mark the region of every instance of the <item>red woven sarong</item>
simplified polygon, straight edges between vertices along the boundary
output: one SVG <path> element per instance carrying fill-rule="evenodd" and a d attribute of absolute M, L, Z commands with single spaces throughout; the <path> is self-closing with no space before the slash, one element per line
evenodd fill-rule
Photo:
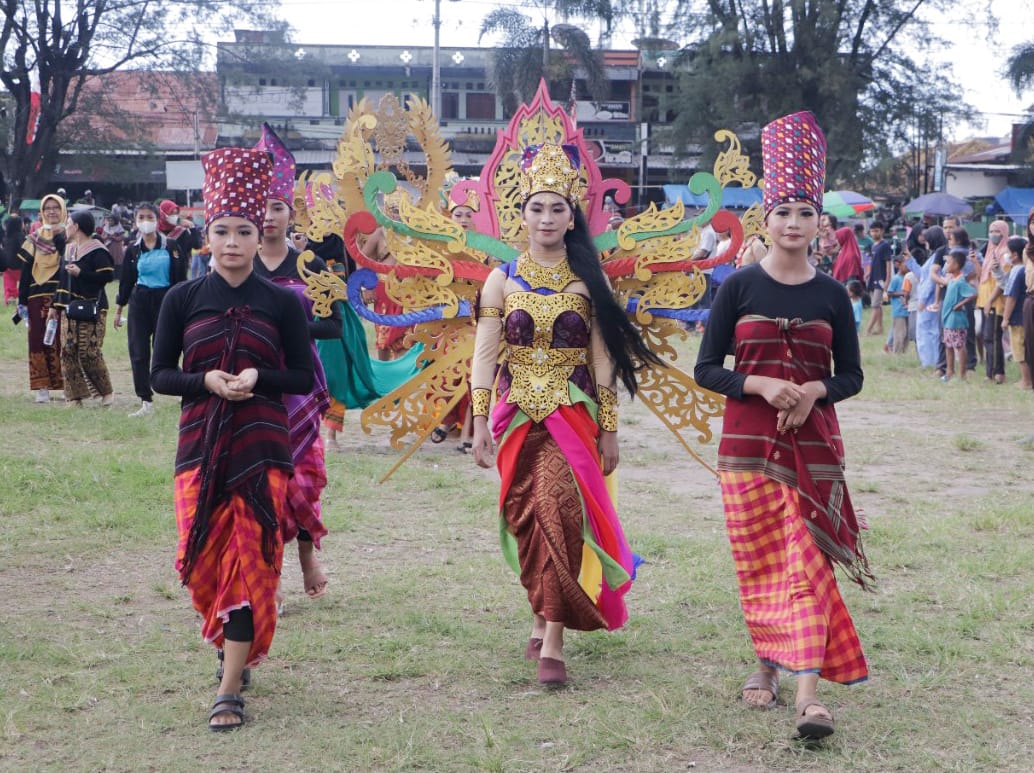
<path fill-rule="evenodd" d="M 720 471 L 728 533 L 739 583 L 741 606 L 759 661 L 797 673 L 815 673 L 831 681 L 847 684 L 865 680 L 869 672 L 852 619 L 843 603 L 830 561 L 817 546 L 802 517 L 796 489 L 756 473 Z"/>
<path fill-rule="evenodd" d="M 257 665 L 268 653 L 276 626 L 276 593 L 282 561 L 283 548 L 278 538 L 274 566 L 267 563 L 262 554 L 263 531 L 239 493 L 233 493 L 228 501 L 216 506 L 209 517 L 209 535 L 191 570 L 187 585 L 194 607 L 202 618 L 202 637 L 219 648 L 223 648 L 223 625 L 233 610 L 249 607 L 252 611 L 255 634 L 248 657 L 247 666 Z M 181 571 L 200 489 L 200 469 L 194 467 L 175 476 L 175 508 L 179 538 L 176 567 Z M 270 468 L 266 472 L 271 500 L 278 513 L 283 510 L 287 492 L 288 473 L 280 469 Z"/>
<path fill-rule="evenodd" d="M 320 548 L 320 541 L 328 532 L 322 521 L 320 496 L 327 483 L 326 469 L 324 459 L 324 446 L 321 437 L 317 434 L 313 441 L 303 453 L 295 458 L 294 473 L 287 485 L 287 502 L 280 516 L 281 536 L 285 544 L 297 537 L 300 528 L 308 532 L 316 548 Z"/>

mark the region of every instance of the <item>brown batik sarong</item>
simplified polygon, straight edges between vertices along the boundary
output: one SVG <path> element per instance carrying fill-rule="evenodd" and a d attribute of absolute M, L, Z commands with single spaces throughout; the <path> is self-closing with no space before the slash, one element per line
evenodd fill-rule
<path fill-rule="evenodd" d="M 516 538 L 521 582 L 526 590 L 533 612 L 552 622 L 562 622 L 567 628 L 582 630 L 606 629 L 606 621 L 593 601 L 579 585 L 578 578 L 583 552 L 583 506 L 571 468 L 545 426 L 535 425 L 529 432 L 518 459 L 516 476 L 507 494 L 503 509 L 508 527 Z"/>
<path fill-rule="evenodd" d="M 32 390 L 44 389 L 53 390 L 60 390 L 64 387 L 60 358 L 62 334 L 59 329 L 52 345 L 47 347 L 43 343 L 52 298 L 46 294 L 28 299 L 29 316 L 26 321 L 28 325 L 29 385 Z"/>
<path fill-rule="evenodd" d="M 67 315 L 62 314 L 61 331 L 63 343 L 61 354 L 61 362 L 64 379 L 65 400 L 78 400 L 96 396 L 104 396 L 112 393 L 113 389 L 102 351 L 106 326 L 106 310 L 100 310 L 96 322 L 85 322 L 68 319 Z"/>

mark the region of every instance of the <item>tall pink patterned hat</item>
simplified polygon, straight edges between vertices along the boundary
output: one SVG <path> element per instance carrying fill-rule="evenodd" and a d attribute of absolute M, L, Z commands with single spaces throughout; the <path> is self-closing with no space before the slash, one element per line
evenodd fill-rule
<path fill-rule="evenodd" d="M 765 126 L 761 133 L 764 176 L 764 189 L 763 202 L 766 215 L 779 204 L 795 202 L 808 202 L 821 211 L 825 178 L 827 144 L 825 137 L 813 114 L 806 111 L 781 117 Z"/>
<path fill-rule="evenodd" d="M 205 178 L 202 192 L 205 204 L 205 220 L 207 225 L 219 218 L 233 216 L 246 218 L 261 229 L 264 218 L 272 171 L 272 165 L 267 152 L 251 149 L 224 147 L 207 152 L 201 157 Z"/>
<path fill-rule="evenodd" d="M 269 197 L 284 201 L 288 206 L 293 208 L 293 202 L 296 172 L 296 163 L 293 155 L 267 122 L 262 124 L 262 136 L 254 149 L 269 152 L 273 158 L 273 173 L 269 191 Z"/>

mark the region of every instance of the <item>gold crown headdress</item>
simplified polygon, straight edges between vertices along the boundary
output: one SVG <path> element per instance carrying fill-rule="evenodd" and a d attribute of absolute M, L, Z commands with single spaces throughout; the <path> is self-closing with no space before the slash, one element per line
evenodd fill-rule
<path fill-rule="evenodd" d="M 560 195 L 570 202 L 576 202 L 582 198 L 583 187 L 579 171 L 580 164 L 577 146 L 568 144 L 562 145 L 545 143 L 527 147 L 524 151 L 521 162 L 522 172 L 519 189 L 522 201 L 526 201 L 532 194 L 549 191 Z"/>
<path fill-rule="evenodd" d="M 462 202 L 458 203 L 455 202 L 450 199 L 449 209 L 450 213 L 458 207 L 463 206 L 470 208 L 473 212 L 479 212 L 480 208 L 479 198 L 477 192 L 467 188 L 465 198 Z"/>

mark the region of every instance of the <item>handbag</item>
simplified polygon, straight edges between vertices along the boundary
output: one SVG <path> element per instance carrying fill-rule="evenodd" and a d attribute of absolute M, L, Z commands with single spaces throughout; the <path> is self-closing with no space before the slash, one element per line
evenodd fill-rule
<path fill-rule="evenodd" d="M 65 313 L 69 320 L 80 322 L 96 322 L 99 314 L 99 293 L 97 298 L 72 299 L 67 304 Z M 67 270 L 65 275 L 68 276 L 68 291 L 71 295 L 71 277 L 67 275 Z M 63 269 L 66 262 L 63 256 L 61 262 Z"/>
<path fill-rule="evenodd" d="M 65 313 L 70 320 L 82 322 L 96 322 L 99 312 L 99 300 L 95 298 L 93 299 L 79 299 L 71 300 L 67 305 Z"/>

